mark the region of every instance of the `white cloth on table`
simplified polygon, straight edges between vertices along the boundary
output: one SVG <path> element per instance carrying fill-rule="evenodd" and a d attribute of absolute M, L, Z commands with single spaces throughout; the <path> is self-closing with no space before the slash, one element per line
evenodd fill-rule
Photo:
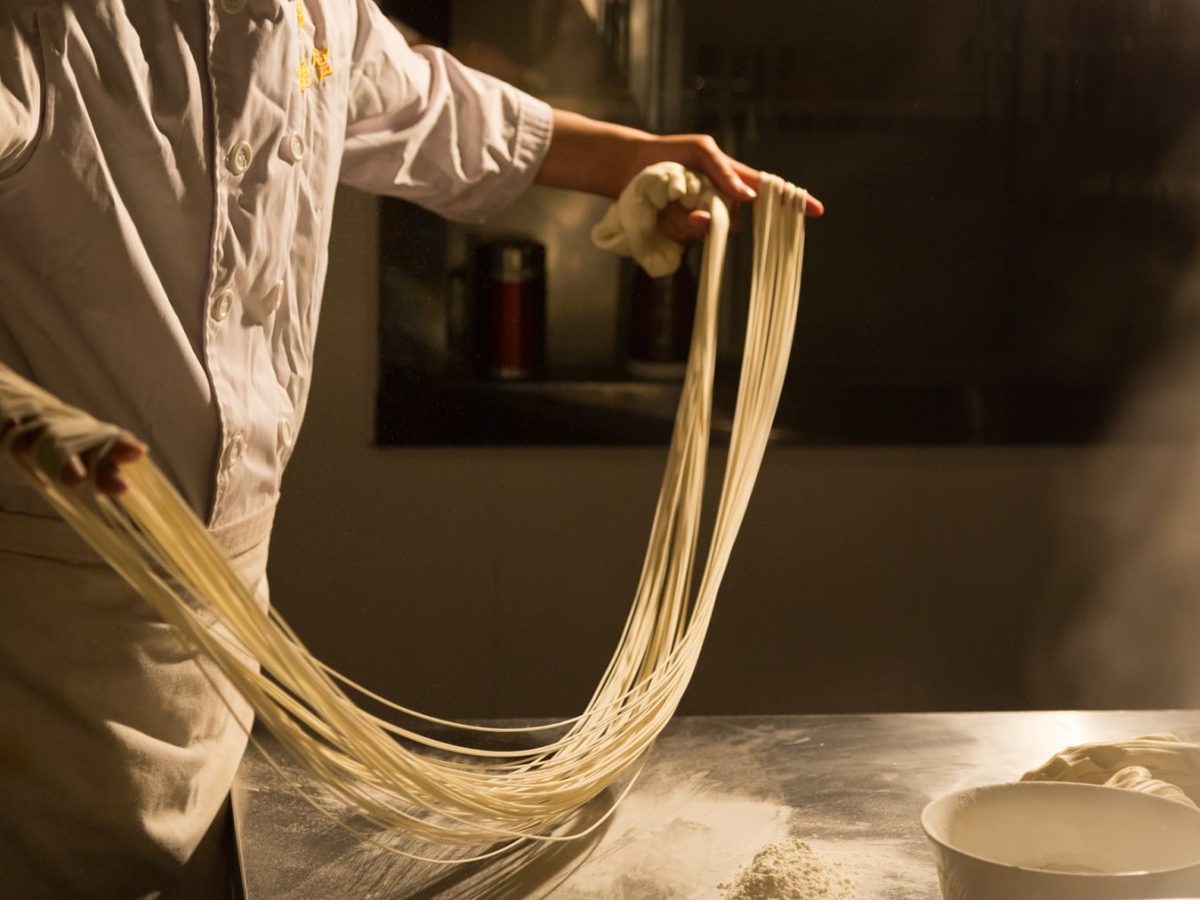
<path fill-rule="evenodd" d="M 1045 764 L 1022 775 L 1022 781 L 1055 781 L 1093 784 L 1147 793 L 1195 806 L 1200 805 L 1200 744 L 1184 741 L 1172 734 L 1155 734 L 1119 741 L 1090 743 L 1069 747 L 1051 757 Z"/>

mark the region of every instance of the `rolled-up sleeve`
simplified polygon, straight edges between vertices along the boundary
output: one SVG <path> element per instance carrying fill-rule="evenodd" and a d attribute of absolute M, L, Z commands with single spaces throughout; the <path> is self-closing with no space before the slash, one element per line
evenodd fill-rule
<path fill-rule="evenodd" d="M 529 186 L 541 166 L 551 138 L 551 109 L 544 103 L 499 80 L 464 66 L 444 51 L 429 47 L 411 47 L 371 0 L 360 0 L 341 181 L 364 190 L 403 198 L 457 221 L 477 222 L 511 202 Z"/>

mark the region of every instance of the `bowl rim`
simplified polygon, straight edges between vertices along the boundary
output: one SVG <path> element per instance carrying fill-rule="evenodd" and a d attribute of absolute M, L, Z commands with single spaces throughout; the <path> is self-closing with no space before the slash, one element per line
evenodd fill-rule
<path fill-rule="evenodd" d="M 1119 791 L 1123 794 L 1143 797 L 1156 802 L 1169 804 L 1188 810 L 1187 806 L 1176 801 L 1154 795 L 1101 785 L 1073 782 L 1049 781 L 1015 781 L 983 784 L 956 790 L 930 800 L 922 810 L 921 819 L 922 828 L 928 840 L 937 846 L 966 858 L 1007 869 L 1044 875 L 1080 879 L 1092 878 L 1101 879 L 1144 877 L 1177 874 L 1200 866 L 1200 847 L 1194 862 L 1169 868 L 1142 869 L 1108 872 L 1075 872 L 1020 865 L 1009 862 L 1004 862 L 964 850 L 936 837 L 932 832 L 929 821 L 930 811 L 937 805 L 953 798 L 983 791 L 1019 787 L 1024 789 L 1029 787 L 1092 791 Z M 1191 807 L 1189 814 L 1200 820 L 1200 808 Z"/>

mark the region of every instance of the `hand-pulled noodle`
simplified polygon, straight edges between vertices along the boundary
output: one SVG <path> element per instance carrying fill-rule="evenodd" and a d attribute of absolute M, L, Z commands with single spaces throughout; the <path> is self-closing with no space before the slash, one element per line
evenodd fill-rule
<path fill-rule="evenodd" d="M 578 809 L 634 771 L 674 712 L 695 668 L 720 585 L 768 442 L 791 348 L 801 281 L 806 193 L 774 176 L 765 175 L 754 209 L 754 253 L 745 348 L 727 461 L 707 553 L 698 553 L 716 356 L 718 298 L 729 228 L 727 205 L 710 189 L 693 200 L 713 217 L 703 257 L 691 352 L 641 576 L 620 640 L 587 707 L 572 720 L 533 728 L 496 729 L 452 723 L 392 704 L 329 669 L 309 652 L 275 609 L 260 610 L 190 509 L 148 458 L 121 469 L 130 489 L 117 500 L 101 495 L 92 485 L 64 488 L 48 455 L 24 454 L 22 467 L 63 518 L 169 622 L 207 655 L 252 705 L 261 723 L 310 775 L 376 827 L 406 830 L 435 848 L 460 847 L 453 861 L 404 853 L 437 862 L 479 860 L 521 841 L 566 841 L 596 827 L 603 817 L 576 831 L 564 826 Z M 15 375 L 0 370 L 0 414 L 19 423 L 5 435 L 6 442 L 33 428 L 71 452 L 106 443 L 115 431 Z M 480 749 L 397 725 L 362 708 L 355 694 L 453 732 L 506 731 L 543 735 L 532 749 Z M 626 777 L 613 806 L 633 780 Z"/>

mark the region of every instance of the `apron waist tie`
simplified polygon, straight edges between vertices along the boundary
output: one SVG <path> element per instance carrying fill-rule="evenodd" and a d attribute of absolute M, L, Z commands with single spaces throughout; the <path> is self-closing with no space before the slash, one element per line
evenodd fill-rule
<path fill-rule="evenodd" d="M 108 565 L 63 519 L 0 511 L 0 550 L 79 565 Z M 231 560 L 257 547 L 269 539 L 277 503 L 273 501 L 265 507 L 238 521 L 208 529 L 208 533 Z"/>

